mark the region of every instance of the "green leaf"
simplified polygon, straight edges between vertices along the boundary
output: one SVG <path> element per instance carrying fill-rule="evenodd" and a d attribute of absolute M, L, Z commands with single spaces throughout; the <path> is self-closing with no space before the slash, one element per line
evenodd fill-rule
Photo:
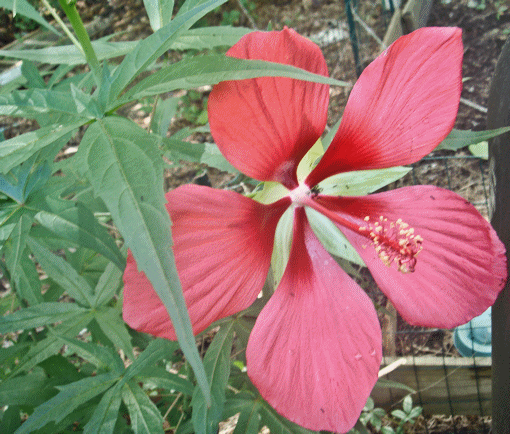
<path fill-rule="evenodd" d="M 273 432 L 283 434 L 313 434 L 314 432 L 301 427 L 288 420 L 282 416 L 277 413 L 266 401 L 261 400 L 260 412 L 262 419 L 262 424 L 266 425 L 272 433 Z"/>
<path fill-rule="evenodd" d="M 184 354 L 194 370 L 200 387 L 208 392 L 207 380 L 197 349 L 178 276 L 172 251 L 171 221 L 164 205 L 163 182 L 163 163 L 158 150 L 156 136 L 151 136 L 135 124 L 123 118 L 110 117 L 99 121 L 89 127 L 79 147 L 78 154 L 97 195 L 101 197 L 108 208 L 127 245 L 131 250 L 140 270 L 144 271 L 167 310 L 171 319 Z"/>
<path fill-rule="evenodd" d="M 40 88 L 42 89 L 46 87 L 46 84 L 37 67 L 33 62 L 29 61 L 23 61 L 21 67 L 21 73 L 26 79 L 28 83 L 27 88 Z"/>
<path fill-rule="evenodd" d="M 208 27 L 189 30 L 180 34 L 171 44 L 169 49 L 180 50 L 187 50 L 194 49 L 198 50 L 209 49 L 221 46 L 230 46 L 234 44 L 244 35 L 252 31 L 250 29 L 235 27 L 219 26 L 221 27 Z M 0 56 L 11 58 L 23 59 L 31 61 L 58 65 L 65 64 L 66 67 L 87 63 L 85 58 L 81 51 L 74 45 L 66 45 L 62 46 L 52 47 L 38 49 L 14 50 L 0 50 Z M 139 44 L 139 41 L 127 41 L 109 42 L 108 37 L 92 41 L 92 45 L 99 61 L 127 55 Z M 48 83 L 48 87 L 56 81 L 54 79 Z"/>
<path fill-rule="evenodd" d="M 39 397 L 44 386 L 47 380 L 47 376 L 42 368 L 37 368 L 25 375 L 8 379 L 0 383 L 0 402 L 4 405 L 25 405 L 32 406 L 39 401 Z"/>
<path fill-rule="evenodd" d="M 20 264 L 25 250 L 28 235 L 32 226 L 33 216 L 28 212 L 22 212 L 16 225 L 4 245 L 4 251 L 6 264 L 8 269 L 10 270 L 13 278 Z"/>
<path fill-rule="evenodd" d="M 401 410 L 397 409 L 398 410 L 393 410 L 391 413 L 392 416 L 399 419 L 404 420 L 408 417 L 407 416 L 405 412 Z"/>
<path fill-rule="evenodd" d="M 245 390 L 235 394 L 230 393 L 225 402 L 224 409 L 224 413 L 223 417 L 228 418 L 240 412 L 246 411 L 252 409 L 257 403 L 261 401 L 260 397 L 255 395 L 254 393 L 250 391 Z"/>
<path fill-rule="evenodd" d="M 73 303 L 65 303 L 57 302 L 55 303 L 41 303 L 37 305 L 21 309 L 9 315 L 0 318 L 0 333 L 3 334 L 43 326 L 70 319 L 78 315 L 81 315 L 88 310 Z"/>
<path fill-rule="evenodd" d="M 332 221 L 322 214 L 306 206 L 305 211 L 313 231 L 324 247 L 328 252 L 334 255 L 345 259 L 358 265 L 365 266 L 364 262 L 355 249 Z"/>
<path fill-rule="evenodd" d="M 405 384 L 383 378 L 379 378 L 376 383 L 374 387 L 387 388 L 393 388 L 406 390 L 411 393 L 416 393 L 416 390 L 413 389 Z"/>
<path fill-rule="evenodd" d="M 171 21 L 174 4 L 174 0 L 144 0 L 144 4 L 150 23 L 152 30 L 156 31 L 167 24 Z"/>
<path fill-rule="evenodd" d="M 230 321 L 220 328 L 209 347 L 204 358 L 204 365 L 211 387 L 212 406 L 208 406 L 200 389 L 196 388 L 192 398 L 191 405 L 193 409 L 192 418 L 196 434 L 209 434 L 216 433 L 218 429 L 218 425 L 222 418 L 225 399 L 225 392 L 230 374 L 230 369 L 231 365 L 230 358 L 232 347 L 234 333 L 233 332 L 234 321 Z"/>
<path fill-rule="evenodd" d="M 447 150 L 456 150 L 467 146 L 476 144 L 510 131 L 510 126 L 496 129 L 483 131 L 459 130 L 453 129 L 450 133 L 435 149 L 436 150 L 444 149 Z"/>
<path fill-rule="evenodd" d="M 165 389 L 172 392 L 177 391 L 192 397 L 194 390 L 194 386 L 190 381 L 180 377 L 179 375 L 171 373 L 162 368 L 154 367 L 145 367 L 141 373 L 133 376 L 138 382 L 143 382 L 145 386 L 152 388 Z"/>
<path fill-rule="evenodd" d="M 40 303 L 44 300 L 41 293 L 41 282 L 34 263 L 29 257 L 27 248 L 21 258 L 20 264 L 11 275 L 11 277 L 14 281 L 16 289 L 21 299 L 25 299 L 29 305 L 35 305 Z"/>
<path fill-rule="evenodd" d="M 31 157 L 35 152 L 44 148 L 54 143 L 62 137 L 84 125 L 87 121 L 86 118 L 78 121 L 69 123 L 65 125 L 55 125 L 44 127 L 32 132 L 25 133 L 7 140 L 0 143 L 0 173 L 7 173 L 16 166 L 22 163 Z"/>
<path fill-rule="evenodd" d="M 469 145 L 469 151 L 475 156 L 485 160 L 488 160 L 488 141 L 484 141 L 473 145 Z"/>
<path fill-rule="evenodd" d="M 238 173 L 239 171 L 228 162 L 220 151 L 216 144 L 212 143 L 204 143 L 204 151 L 199 161 L 200 163 L 204 163 L 211 167 L 215 168 L 222 171 L 226 171 L 232 173 Z"/>
<path fill-rule="evenodd" d="M 110 301 L 117 292 L 122 282 L 122 270 L 110 263 L 106 267 L 97 284 L 94 293 L 93 307 L 97 307 L 105 305 L 110 302 Z"/>
<path fill-rule="evenodd" d="M 403 403 L 403 409 L 406 414 L 409 414 L 411 411 L 413 407 L 413 404 L 411 395 L 408 395 L 404 398 Z"/>
<path fill-rule="evenodd" d="M 135 434 L 163 434 L 163 419 L 161 414 L 157 408 L 135 381 L 130 380 L 122 387 L 122 398 L 128 410 L 131 422 L 131 428 Z"/>
<path fill-rule="evenodd" d="M 112 102 L 129 83 L 159 57 L 171 48 L 172 44 L 180 34 L 187 30 L 197 21 L 210 11 L 224 3 L 227 0 L 208 0 L 185 13 L 181 14 L 169 23 L 150 36 L 140 41 L 137 45 L 123 60 L 115 71 L 111 85 L 109 102 Z"/>
<path fill-rule="evenodd" d="M 60 391 L 57 395 L 35 409 L 34 413 L 28 418 L 16 432 L 16 434 L 30 433 L 34 430 L 42 427 L 51 422 L 57 423 L 72 412 L 81 405 L 110 388 L 118 379 L 117 373 L 110 372 L 92 377 L 88 377 L 73 383 L 63 386 L 57 387 Z"/>
<path fill-rule="evenodd" d="M 62 345 L 67 345 L 69 350 L 76 353 L 81 358 L 101 369 L 108 370 L 120 375 L 124 372 L 124 365 L 122 360 L 114 349 L 110 347 L 103 347 L 95 344 L 83 342 L 83 341 L 66 336 L 63 334 L 55 334 Z"/>
<path fill-rule="evenodd" d="M 0 174 L 0 191 L 19 203 L 23 204 L 31 193 L 46 184 L 51 174 L 51 168 L 47 161 L 38 161 L 38 152 L 20 165 L 15 167 L 6 174 Z"/>
<path fill-rule="evenodd" d="M 324 151 L 327 150 L 336 134 L 338 130 L 341 123 L 341 117 L 327 133 L 322 141 Z"/>
<path fill-rule="evenodd" d="M 101 329 L 108 338 L 119 348 L 120 348 L 129 359 L 134 360 L 133 348 L 131 342 L 131 336 L 130 336 L 125 323 L 122 319 L 118 308 L 104 308 L 104 309 L 100 309 L 95 312 L 95 317 Z"/>
<path fill-rule="evenodd" d="M 8 406 L 4 412 L 2 418 L 0 422 L 0 432 L 5 433 L 12 433 L 21 425 L 20 410 L 19 406 Z"/>
<path fill-rule="evenodd" d="M 28 371 L 41 362 L 58 353 L 64 344 L 64 343 L 60 338 L 66 335 L 75 336 L 84 328 L 88 325 L 92 318 L 92 312 L 88 312 L 84 314 L 76 316 L 64 322 L 55 328 L 53 332 L 46 338 L 31 346 L 30 350 L 22 359 L 16 367 L 15 371 L 12 372 L 11 376 L 15 376 L 23 372 Z"/>
<path fill-rule="evenodd" d="M 151 121 L 151 131 L 156 134 L 164 138 L 166 138 L 171 121 L 175 114 L 177 109 L 180 98 L 172 97 L 164 100 L 158 101 L 154 114 Z"/>
<path fill-rule="evenodd" d="M 200 50 L 211 49 L 220 46 L 231 46 L 238 42 L 241 37 L 253 31 L 254 30 L 240 27 L 218 26 L 213 27 L 206 27 L 191 29 L 186 32 L 182 33 L 172 45 L 171 48 L 175 50 L 191 50 L 189 49 Z"/>
<path fill-rule="evenodd" d="M 416 407 L 412 408 L 408 415 L 409 419 L 412 420 L 418 417 L 422 412 L 422 407 Z"/>
<path fill-rule="evenodd" d="M 84 54 L 74 45 L 65 45 L 38 49 L 14 50 L 0 50 L 0 56 L 28 60 L 37 62 L 70 66 L 83 64 L 87 63 Z M 137 41 L 109 42 L 102 39 L 91 42 L 99 61 L 125 55 L 130 52 L 139 43 Z"/>
<path fill-rule="evenodd" d="M 258 401 L 254 401 L 254 405 L 240 412 L 238 420 L 233 434 L 258 434 L 261 420 L 261 417 L 259 413 L 259 405 Z"/>
<path fill-rule="evenodd" d="M 125 267 L 125 259 L 109 233 L 97 220 L 89 209 L 79 202 L 58 199 L 54 199 L 47 197 L 45 209 L 41 209 L 35 216 L 35 220 L 43 226 L 60 237 L 71 241 L 77 245 L 90 249 L 104 256 L 110 260 L 122 271 Z"/>
<path fill-rule="evenodd" d="M 118 384 L 106 391 L 94 411 L 90 419 L 84 427 L 84 434 L 113 434 L 114 430 L 119 414 L 119 409 L 121 402 L 121 396 L 119 384 Z"/>
<path fill-rule="evenodd" d="M 82 117 L 87 121 L 101 116 L 100 110 L 93 99 L 74 86 L 72 86 L 70 92 L 34 88 L 26 90 L 15 91 L 8 95 L 0 96 L 0 114 L 8 116 L 32 118 L 40 114 L 55 113 L 64 113 Z"/>
<path fill-rule="evenodd" d="M 88 307 L 92 306 L 93 291 L 86 279 L 79 275 L 77 271 L 66 261 L 60 257 L 54 254 L 34 238 L 28 237 L 28 244 L 35 256 L 37 260 L 49 277 L 57 283 L 73 298 L 79 303 Z"/>
<path fill-rule="evenodd" d="M 285 211 L 277 225 L 275 236 L 274 247 L 271 260 L 271 265 L 273 272 L 273 280 L 274 288 L 277 287 L 282 277 L 289 259 L 293 232 L 294 214 L 294 210 L 290 208 Z"/>
<path fill-rule="evenodd" d="M 325 195 L 344 196 L 362 196 L 372 193 L 389 184 L 405 176 L 412 169 L 409 167 L 397 166 L 390 168 L 347 172 L 331 176 L 320 183 L 321 193 Z"/>
<path fill-rule="evenodd" d="M 133 378 L 138 375 L 147 367 L 153 366 L 158 362 L 165 358 L 165 356 L 169 358 L 175 350 L 179 347 L 177 343 L 163 339 L 154 339 L 147 347 L 128 368 L 125 373 L 123 381 L 126 381 Z"/>
<path fill-rule="evenodd" d="M 55 28 L 48 23 L 30 3 L 26 0 L 0 0 L 0 8 L 4 8 L 13 11 L 13 16 L 18 13 L 37 22 L 39 24 L 45 27 L 49 30 L 58 35 L 61 35 Z"/>
<path fill-rule="evenodd" d="M 264 76 L 268 77 L 286 77 L 326 84 L 345 86 L 346 83 L 327 77 L 309 72 L 293 66 L 284 64 L 259 60 L 250 60 L 233 58 L 225 55 L 206 55 L 187 58 L 181 61 L 161 69 L 147 77 L 127 91 L 121 98 L 119 103 L 123 103 L 149 96 L 168 92 L 178 89 L 190 89 L 205 85 L 211 85 L 227 80 L 239 80 Z"/>

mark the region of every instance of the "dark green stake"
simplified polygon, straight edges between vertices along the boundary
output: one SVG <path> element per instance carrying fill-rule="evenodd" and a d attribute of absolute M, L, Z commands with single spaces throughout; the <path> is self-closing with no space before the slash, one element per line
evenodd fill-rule
<path fill-rule="evenodd" d="M 492 309 L 492 434 L 510 434 L 510 285 L 508 281 L 505 287 L 498 297 Z M 489 152 L 491 200 L 490 212 L 492 217 L 491 222 L 507 250 L 507 259 L 509 258 L 510 244 L 510 132 L 490 140 Z M 487 120 L 487 128 L 496 128 L 510 125 L 510 38 L 505 44 L 497 64 L 490 90 Z"/>

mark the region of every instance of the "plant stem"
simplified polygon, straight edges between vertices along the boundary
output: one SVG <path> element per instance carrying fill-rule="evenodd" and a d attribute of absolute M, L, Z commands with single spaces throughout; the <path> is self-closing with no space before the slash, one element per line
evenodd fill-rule
<path fill-rule="evenodd" d="M 76 34 L 76 36 L 82 48 L 84 54 L 97 84 L 99 85 L 101 81 L 101 68 L 89 36 L 85 28 L 74 2 L 68 3 L 67 0 L 59 0 L 60 5 L 68 18 Z"/>
<path fill-rule="evenodd" d="M 59 16 L 56 11 L 49 3 L 47 0 L 42 0 L 42 2 L 47 9 L 56 21 L 60 26 L 64 32 L 69 38 L 74 45 L 84 54 L 83 49 L 79 42 L 71 32 Z"/>

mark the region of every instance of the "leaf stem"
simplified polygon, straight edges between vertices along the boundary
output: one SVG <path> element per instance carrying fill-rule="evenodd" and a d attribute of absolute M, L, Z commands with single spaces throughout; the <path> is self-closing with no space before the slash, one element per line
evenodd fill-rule
<path fill-rule="evenodd" d="M 101 83 L 101 68 L 87 31 L 76 8 L 75 2 L 71 0 L 59 0 L 60 5 L 68 18 L 75 32 L 80 45 L 91 70 L 98 85 Z"/>
<path fill-rule="evenodd" d="M 60 26 L 64 32 L 69 38 L 74 45 L 84 54 L 85 54 L 82 47 L 79 42 L 65 24 L 51 4 L 46 0 L 42 0 L 42 2 L 46 8 Z"/>

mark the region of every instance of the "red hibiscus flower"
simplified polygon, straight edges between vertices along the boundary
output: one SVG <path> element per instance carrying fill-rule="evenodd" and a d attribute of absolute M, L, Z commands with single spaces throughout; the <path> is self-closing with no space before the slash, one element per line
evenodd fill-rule
<path fill-rule="evenodd" d="M 447 328 L 466 322 L 492 305 L 507 276 L 504 247 L 490 226 L 468 201 L 449 191 L 432 186 L 417 186 L 361 197 L 321 196 L 319 183 L 329 176 L 352 170 L 379 169 L 416 162 L 431 151 L 451 132 L 457 112 L 461 89 L 462 40 L 459 28 L 424 28 L 399 39 L 367 67 L 352 90 L 338 133 L 317 166 L 300 183 L 296 166 L 325 130 L 329 93 L 329 86 L 286 78 L 263 78 L 223 82 L 214 87 L 209 99 L 208 109 L 212 135 L 225 158 L 240 171 L 258 180 L 279 182 L 289 190 L 286 196 L 271 204 L 262 204 L 236 193 L 191 185 L 180 187 L 167 194 L 177 267 L 195 334 L 199 333 L 216 320 L 236 313 L 251 305 L 263 287 L 270 265 L 276 226 L 283 213 L 291 206 L 294 218 L 292 243 L 288 264 L 275 292 L 260 314 L 249 339 L 247 351 L 247 373 L 264 398 L 283 416 L 309 429 L 347 432 L 355 423 L 377 379 L 381 356 L 381 332 L 376 312 L 367 294 L 346 274 L 319 242 L 307 219 L 306 206 L 320 212 L 333 221 L 358 252 L 382 290 L 410 324 Z M 290 29 L 277 32 L 256 32 L 246 35 L 227 54 L 239 58 L 268 60 L 292 65 L 326 76 L 327 66 L 319 48 Z M 167 339 L 177 339 L 166 311 L 144 274 L 139 272 L 130 254 L 124 276 L 124 318 L 131 327 Z"/>

